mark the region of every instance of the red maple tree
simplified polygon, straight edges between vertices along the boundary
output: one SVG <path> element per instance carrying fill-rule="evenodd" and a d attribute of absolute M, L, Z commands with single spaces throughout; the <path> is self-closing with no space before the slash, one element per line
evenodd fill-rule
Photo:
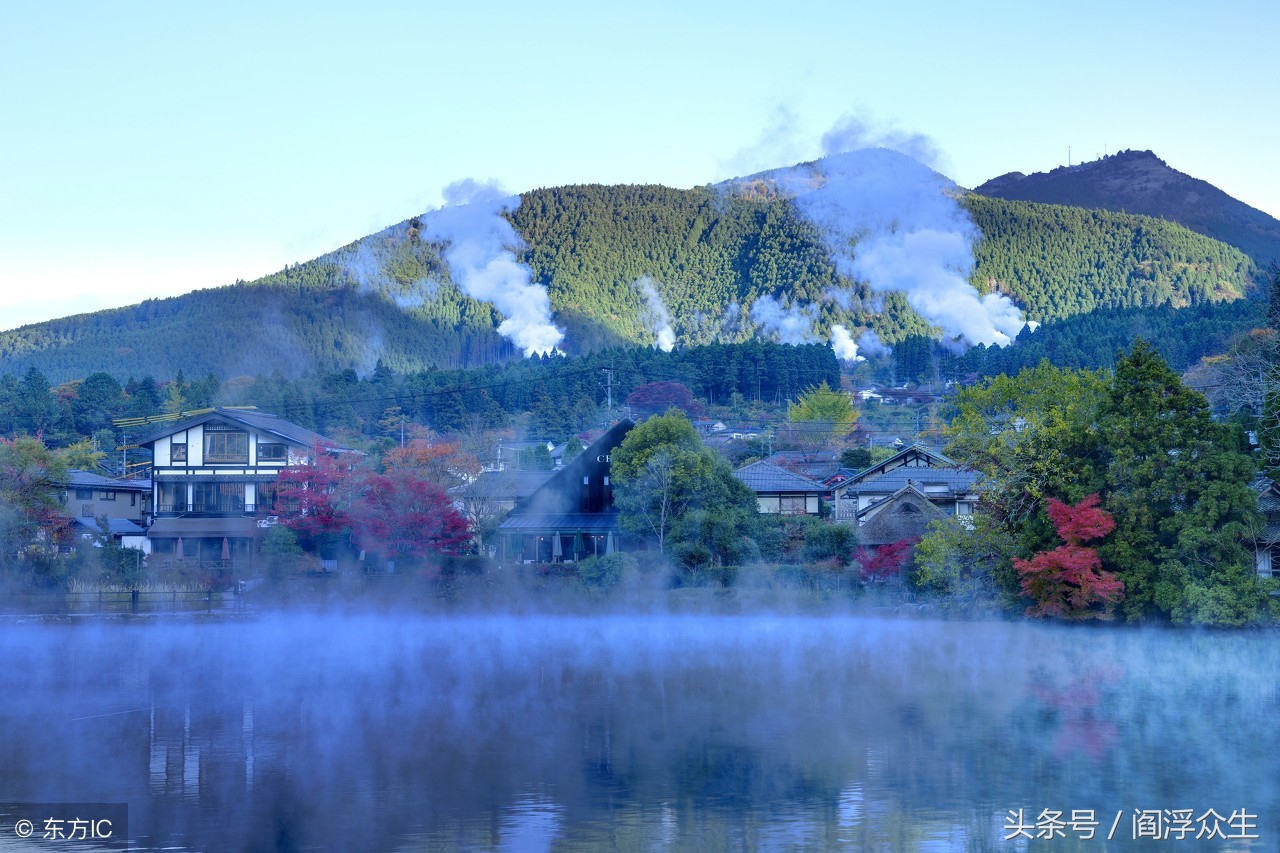
<path fill-rule="evenodd" d="M 879 546 L 872 549 L 859 548 L 854 557 L 860 567 L 860 575 L 864 580 L 883 581 L 901 574 L 910 558 L 912 547 L 919 541 L 919 537 L 909 537 L 895 542 Z"/>
<path fill-rule="evenodd" d="M 1106 618 L 1113 606 L 1124 598 L 1124 584 L 1114 573 L 1103 570 L 1096 548 L 1086 547 L 1082 543 L 1103 538 L 1116 527 L 1109 513 L 1099 507 L 1100 497 L 1094 493 L 1073 506 L 1048 498 L 1047 513 L 1064 545 L 1050 551 L 1041 552 L 1028 561 L 1015 558 L 1014 565 L 1021 579 L 1021 591 L 1035 602 L 1025 610 L 1028 616 L 1062 616 L 1072 618 Z"/>

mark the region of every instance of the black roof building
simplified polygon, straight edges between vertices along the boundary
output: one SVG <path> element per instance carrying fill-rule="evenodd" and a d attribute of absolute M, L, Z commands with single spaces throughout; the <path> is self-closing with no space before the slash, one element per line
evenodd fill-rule
<path fill-rule="evenodd" d="M 610 455 L 634 425 L 633 421 L 624 418 L 562 468 L 556 471 L 535 491 L 516 506 L 498 528 L 499 558 L 504 561 L 546 563 L 578 560 L 594 555 L 602 555 L 624 547 L 624 536 L 618 526 L 610 477 Z"/>

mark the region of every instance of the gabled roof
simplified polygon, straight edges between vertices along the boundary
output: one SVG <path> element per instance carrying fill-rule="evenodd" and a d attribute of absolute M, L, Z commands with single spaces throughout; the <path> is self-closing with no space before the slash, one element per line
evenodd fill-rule
<path fill-rule="evenodd" d="M 973 491 L 980 477 L 979 472 L 966 468 L 900 467 L 860 481 L 855 480 L 840 486 L 844 494 L 892 494 L 911 482 L 927 494 L 929 486 L 944 486 L 949 492 L 959 494 Z"/>
<path fill-rule="evenodd" d="M 947 468 L 953 468 L 958 467 L 958 463 L 936 450 L 930 450 L 917 443 L 909 446 L 887 459 L 866 468 L 854 474 L 850 479 L 860 481 L 896 468 L 905 466 L 907 461 L 913 458 L 919 458 L 928 462 L 926 467 Z"/>
<path fill-rule="evenodd" d="M 624 437 L 636 424 L 630 419 L 623 419 L 613 426 L 581 453 L 561 468 L 556 470 L 530 495 L 514 507 L 507 519 L 500 525 L 499 530 L 511 530 L 528 523 L 526 518 L 535 516 L 547 520 L 557 517 L 582 514 L 576 512 L 579 502 L 577 497 L 581 492 L 582 477 L 589 472 L 597 457 L 605 455 L 621 444 Z M 606 514 L 616 518 L 616 512 L 611 510 Z"/>
<path fill-rule="evenodd" d="M 866 508 L 858 514 L 859 521 L 865 520 L 858 529 L 858 540 L 867 545 L 881 545 L 921 536 L 932 521 L 952 518 L 929 501 L 929 497 L 909 483 L 887 499 Z"/>
<path fill-rule="evenodd" d="M 824 493 L 828 490 L 823 484 L 787 470 L 770 462 L 762 460 L 745 466 L 733 472 L 735 477 L 757 493 Z"/>
<path fill-rule="evenodd" d="M 308 448 L 318 443 L 323 443 L 340 452 L 351 450 L 328 438 L 276 415 L 251 409 L 217 407 L 210 411 L 166 425 L 137 439 L 140 445 L 152 444 L 159 439 L 198 425 L 213 421 L 226 421 L 277 437 L 288 443 Z"/>

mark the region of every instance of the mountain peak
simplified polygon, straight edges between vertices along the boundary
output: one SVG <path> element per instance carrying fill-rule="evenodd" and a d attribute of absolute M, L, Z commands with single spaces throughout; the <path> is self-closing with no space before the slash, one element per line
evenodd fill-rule
<path fill-rule="evenodd" d="M 1211 184 L 1175 170 L 1150 150 L 1126 150 L 1091 161 L 1028 175 L 1014 171 L 989 180 L 976 188 L 975 193 L 1004 199 L 1047 203 L 1148 215 L 1174 221 L 1194 231 L 1242 248 L 1260 265 L 1280 256 L 1280 221 L 1236 199 Z"/>

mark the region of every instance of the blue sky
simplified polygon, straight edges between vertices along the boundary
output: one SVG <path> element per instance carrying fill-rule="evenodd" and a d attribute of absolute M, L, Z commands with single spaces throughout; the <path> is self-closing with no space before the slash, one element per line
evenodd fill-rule
<path fill-rule="evenodd" d="M 888 132 L 926 134 L 941 152 L 935 167 L 966 187 L 1011 170 L 1038 171 L 1126 148 L 1152 149 L 1174 168 L 1211 182 L 1248 203 L 1280 217 L 1280 173 L 1273 154 L 1280 131 L 1272 41 L 1280 26 L 1280 3 L 1080 2 L 1068 6 L 1022 3 L 737 2 L 557 3 L 430 3 L 4 4 L 0 24 L 0 328 L 253 278 L 320 254 L 440 203 L 442 187 L 461 178 L 495 179 L 512 192 L 571 183 L 661 183 L 682 188 L 815 157 L 824 131 L 850 115 Z"/>

